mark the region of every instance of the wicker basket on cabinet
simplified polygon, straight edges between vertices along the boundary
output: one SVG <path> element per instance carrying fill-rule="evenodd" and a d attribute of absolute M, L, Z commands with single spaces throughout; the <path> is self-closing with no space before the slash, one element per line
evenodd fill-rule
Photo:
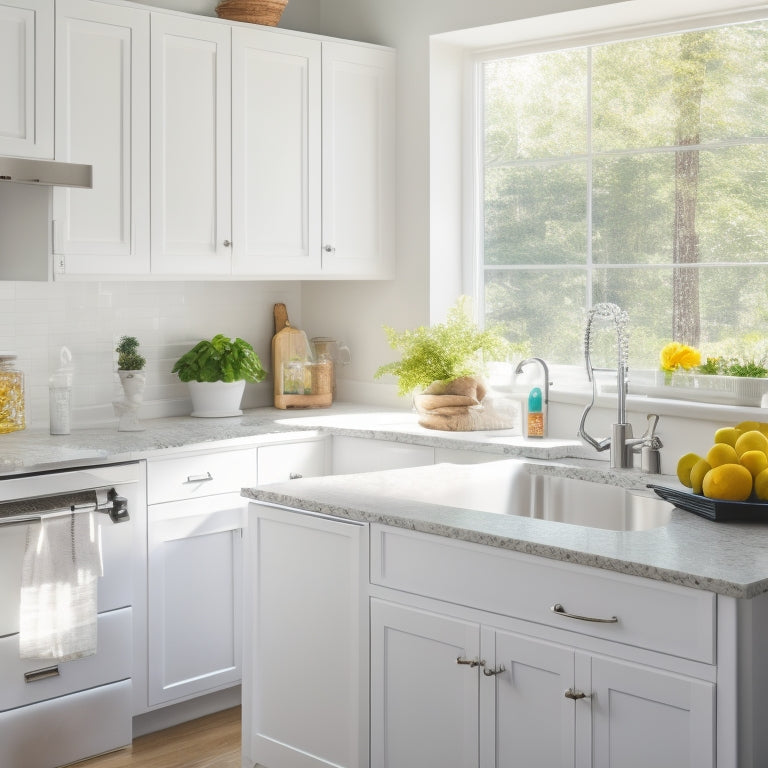
<path fill-rule="evenodd" d="M 277 26 L 288 0 L 221 0 L 215 8 L 218 17 L 234 21 L 240 21 L 270 26 Z"/>

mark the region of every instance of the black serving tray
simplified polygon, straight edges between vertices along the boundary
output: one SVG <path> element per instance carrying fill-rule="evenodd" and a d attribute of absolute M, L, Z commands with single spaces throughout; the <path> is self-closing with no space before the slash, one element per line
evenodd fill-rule
<path fill-rule="evenodd" d="M 650 484 L 646 486 L 654 490 L 657 495 L 678 507 L 713 521 L 724 522 L 739 521 L 762 522 L 768 522 L 768 502 L 754 501 L 729 501 L 713 499 L 687 491 Z"/>

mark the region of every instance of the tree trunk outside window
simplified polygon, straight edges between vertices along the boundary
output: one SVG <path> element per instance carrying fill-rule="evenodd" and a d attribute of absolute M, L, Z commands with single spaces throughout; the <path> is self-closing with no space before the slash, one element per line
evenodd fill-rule
<path fill-rule="evenodd" d="M 696 347 L 700 341 L 701 331 L 699 297 L 699 271 L 685 266 L 699 262 L 699 248 L 696 220 L 700 162 L 698 148 L 678 150 L 675 154 L 675 197 L 673 254 L 673 340 Z M 680 58 L 675 75 L 675 103 L 677 110 L 677 120 L 675 128 L 675 142 L 678 147 L 698 147 L 700 140 L 702 94 L 707 63 L 712 54 L 712 35 L 705 31 L 685 34 L 680 37 Z"/>

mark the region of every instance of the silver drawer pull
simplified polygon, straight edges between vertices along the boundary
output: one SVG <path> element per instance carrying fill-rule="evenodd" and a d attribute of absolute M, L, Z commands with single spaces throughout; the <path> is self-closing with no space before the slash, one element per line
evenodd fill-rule
<path fill-rule="evenodd" d="M 300 479 L 304 476 L 300 473 L 289 472 L 289 479 L 293 480 L 294 479 Z"/>
<path fill-rule="evenodd" d="M 26 683 L 31 683 L 46 679 L 60 675 L 58 665 L 57 665 L 47 667 L 27 672 L 24 673 L 24 678 Z"/>
<path fill-rule="evenodd" d="M 185 483 L 191 483 L 206 482 L 214 480 L 210 472 L 209 471 L 204 475 L 191 475 L 187 477 Z"/>
<path fill-rule="evenodd" d="M 568 688 L 564 693 L 565 697 L 574 701 L 586 698 L 590 698 L 590 696 L 581 691 L 576 690 L 572 688 Z"/>
<path fill-rule="evenodd" d="M 599 618 L 577 615 L 566 612 L 564 608 L 561 604 L 557 603 L 550 607 L 552 612 L 570 618 L 582 621 L 601 623 L 618 623 L 618 619 L 615 615 L 609 618 Z"/>
<path fill-rule="evenodd" d="M 460 665 L 467 665 L 471 668 L 485 665 L 485 661 L 476 659 L 468 659 L 460 656 L 456 658 L 456 663 Z"/>
<path fill-rule="evenodd" d="M 483 674 L 486 676 L 495 676 L 504 672 L 506 668 L 502 665 L 498 666 L 500 667 L 494 668 L 487 668 L 483 669 Z"/>

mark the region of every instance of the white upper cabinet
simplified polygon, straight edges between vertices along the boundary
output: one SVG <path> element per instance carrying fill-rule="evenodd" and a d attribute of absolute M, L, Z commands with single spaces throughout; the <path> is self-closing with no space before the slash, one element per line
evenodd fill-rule
<path fill-rule="evenodd" d="M 53 157 L 54 17 L 54 0 L 0 0 L 0 104 L 0 154 L 49 159 Z"/>
<path fill-rule="evenodd" d="M 153 12 L 151 19 L 151 53 L 152 67 L 151 90 L 151 269 L 153 273 L 180 276 L 229 274 L 231 257 L 231 27 L 214 21 Z"/>
<path fill-rule="evenodd" d="M 232 50 L 233 124 L 233 230 L 232 271 L 234 275 L 280 276 L 318 274 L 321 265 L 319 244 L 320 234 L 321 46 L 318 40 L 238 27 L 233 30 Z"/>
<path fill-rule="evenodd" d="M 56 279 L 142 277 L 173 279 L 389 279 L 394 273 L 394 51 L 380 47 L 148 8 L 132 3 L 114 4 L 97 0 L 56 0 L 41 0 L 0 0 L 0 154 L 49 158 L 93 166 L 93 190 L 60 188 L 54 191 L 53 272 Z"/>
<path fill-rule="evenodd" d="M 149 105 L 147 95 L 149 87 L 149 13 L 140 9 L 83 0 L 57 0 L 56 37 L 56 116 L 55 147 L 57 160 L 93 165 L 93 189 L 58 188 L 54 190 L 54 269 L 57 275 L 110 274 L 146 274 L 149 270 Z"/>
<path fill-rule="evenodd" d="M 394 268 L 395 218 L 394 213 L 395 150 L 394 145 L 394 95 L 395 57 L 392 51 L 347 43 L 323 42 L 323 158 L 322 275 L 331 277 L 392 278 Z"/>

